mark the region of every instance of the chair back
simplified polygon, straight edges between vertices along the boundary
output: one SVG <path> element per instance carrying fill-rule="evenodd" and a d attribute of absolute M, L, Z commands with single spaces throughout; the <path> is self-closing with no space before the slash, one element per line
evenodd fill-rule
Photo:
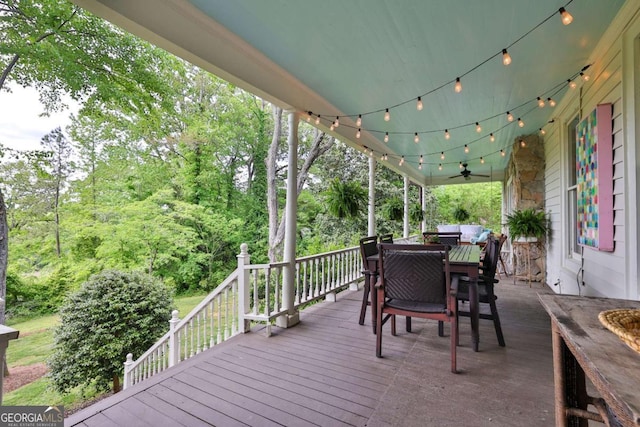
<path fill-rule="evenodd" d="M 483 262 L 483 270 L 482 277 L 487 281 L 494 281 L 498 262 L 500 254 L 501 243 L 492 236 L 490 236 L 487 241 L 485 248 L 485 256 Z"/>
<path fill-rule="evenodd" d="M 382 243 L 393 243 L 393 234 L 389 233 L 390 234 L 384 234 L 379 237 L 379 242 Z"/>
<path fill-rule="evenodd" d="M 428 248 L 424 246 L 395 244 L 381 244 L 379 266 L 380 279 L 384 287 L 385 297 L 389 298 L 418 303 L 441 304 L 443 308 L 447 306 L 450 284 L 448 247 L 442 244 L 437 251 L 435 247 Z"/>
<path fill-rule="evenodd" d="M 439 232 L 438 235 L 439 238 L 441 243 L 444 244 L 452 246 L 456 246 L 460 244 L 461 236 L 461 232 Z"/>
<path fill-rule="evenodd" d="M 370 236 L 361 238 L 359 242 L 361 255 L 363 264 L 363 270 L 369 270 L 368 266 L 367 257 L 374 255 L 378 253 L 377 240 L 378 240 L 377 236 Z"/>

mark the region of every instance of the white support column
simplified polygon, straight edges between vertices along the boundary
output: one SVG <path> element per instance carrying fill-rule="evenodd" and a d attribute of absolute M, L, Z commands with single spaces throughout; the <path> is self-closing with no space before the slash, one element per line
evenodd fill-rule
<path fill-rule="evenodd" d="M 426 223 L 427 219 L 426 212 L 426 190 L 425 186 L 420 186 L 421 192 L 421 208 L 423 212 L 423 217 L 421 225 L 421 232 L 423 232 L 427 231 L 427 227 Z"/>
<path fill-rule="evenodd" d="M 405 238 L 409 237 L 409 178 L 405 176 L 404 179 L 404 218 L 403 237 Z"/>
<path fill-rule="evenodd" d="M 298 122 L 299 118 L 297 112 L 288 112 L 289 116 L 287 187 L 285 214 L 285 231 L 283 261 L 288 264 L 284 267 L 283 276 L 283 292 L 282 299 L 283 307 L 288 312 L 276 319 L 276 325 L 285 328 L 293 326 L 299 322 L 299 314 L 294 307 L 295 299 L 295 261 L 297 232 L 296 228 L 297 224 L 297 159 L 298 137 Z"/>
<path fill-rule="evenodd" d="M 10 340 L 18 339 L 19 331 L 4 325 L 0 325 L 0 360 L 4 367 L 5 362 L 6 350 L 8 346 Z M 4 372 L 4 368 L 0 366 L 0 405 L 2 402 L 2 392 Z M 4 300 L 0 298 L 0 303 L 4 305 Z"/>
<path fill-rule="evenodd" d="M 244 268 L 245 266 L 250 264 L 250 256 L 248 253 L 248 246 L 245 242 L 240 245 L 240 253 L 237 257 L 238 275 L 238 324 L 241 332 L 244 333 L 249 332 L 250 328 L 250 321 L 245 319 L 245 316 L 250 309 L 250 282 L 249 271 Z"/>
<path fill-rule="evenodd" d="M 180 320 L 178 310 L 173 310 L 171 319 L 169 321 L 170 330 L 169 343 L 169 358 L 168 363 L 169 367 L 175 366 L 179 363 L 180 359 L 180 341 L 176 331 L 176 327 Z"/>
<path fill-rule="evenodd" d="M 369 181 L 368 204 L 368 236 L 372 236 L 376 234 L 375 217 L 375 173 L 376 161 L 374 155 L 369 158 Z"/>

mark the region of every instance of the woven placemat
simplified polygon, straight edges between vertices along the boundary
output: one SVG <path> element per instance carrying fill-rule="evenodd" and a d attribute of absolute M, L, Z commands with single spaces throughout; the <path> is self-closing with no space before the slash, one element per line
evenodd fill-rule
<path fill-rule="evenodd" d="M 601 323 L 608 329 L 615 334 L 630 347 L 640 353 L 640 309 L 616 309 L 600 312 L 598 317 Z"/>

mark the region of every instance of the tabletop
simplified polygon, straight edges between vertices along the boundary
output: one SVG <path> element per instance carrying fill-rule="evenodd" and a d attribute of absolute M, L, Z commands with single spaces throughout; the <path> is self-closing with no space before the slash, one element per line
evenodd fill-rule
<path fill-rule="evenodd" d="M 613 309 L 640 309 L 640 301 L 559 295 L 539 295 L 539 299 L 553 321 L 557 326 L 565 342 L 588 377 L 608 404 L 616 409 L 617 414 L 622 415 L 636 425 L 640 425 L 640 354 L 629 347 L 616 335 L 604 327 L 597 318 L 601 311 Z"/>

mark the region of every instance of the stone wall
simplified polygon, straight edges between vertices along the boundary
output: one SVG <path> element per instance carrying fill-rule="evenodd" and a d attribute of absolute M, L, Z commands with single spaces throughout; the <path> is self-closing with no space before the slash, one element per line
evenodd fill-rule
<path fill-rule="evenodd" d="M 517 138 L 513 145 L 511 157 L 507 171 L 506 182 L 511 179 L 511 205 L 513 209 L 545 209 L 545 199 L 544 195 L 545 183 L 544 179 L 545 169 L 545 162 L 543 140 L 535 134 Z M 531 273 L 533 281 L 545 282 L 545 260 L 546 256 L 545 241 L 530 244 Z M 524 253 L 524 249 L 520 247 L 513 247 L 512 252 L 513 256 L 512 260 L 511 271 L 518 275 L 526 275 Z M 521 140 L 525 143 L 523 148 Z"/>

